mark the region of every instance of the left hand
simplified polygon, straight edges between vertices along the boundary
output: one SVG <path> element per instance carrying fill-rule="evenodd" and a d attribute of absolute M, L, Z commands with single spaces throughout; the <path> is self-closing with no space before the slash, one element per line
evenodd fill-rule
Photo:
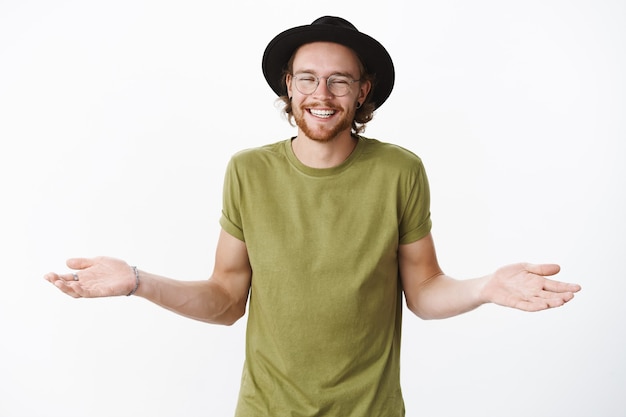
<path fill-rule="evenodd" d="M 71 273 L 59 274 L 51 272 L 43 277 L 69 296 L 76 298 L 88 298 L 127 295 L 136 286 L 136 278 L 133 270 L 125 261 L 103 256 L 94 258 L 72 258 L 67 260 L 67 266 L 76 271 Z"/>
<path fill-rule="evenodd" d="M 520 263 L 506 266 L 499 269 L 488 278 L 482 290 L 482 298 L 489 302 L 526 311 L 538 311 L 561 306 L 572 299 L 575 293 L 582 289 L 579 285 L 552 280 L 545 277 L 555 275 L 560 271 L 560 266 L 553 264 L 536 264 Z"/>

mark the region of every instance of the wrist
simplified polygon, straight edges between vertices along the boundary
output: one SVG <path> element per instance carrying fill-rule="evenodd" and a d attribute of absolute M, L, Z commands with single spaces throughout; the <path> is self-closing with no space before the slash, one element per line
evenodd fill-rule
<path fill-rule="evenodd" d="M 476 298 L 479 305 L 490 303 L 492 302 L 491 298 L 489 294 L 488 284 L 492 278 L 492 274 L 490 274 L 476 279 Z"/>
<path fill-rule="evenodd" d="M 131 266 L 132 269 L 134 274 L 135 281 L 134 286 L 131 291 L 127 294 L 127 296 L 131 296 L 134 295 L 139 287 L 140 284 L 139 271 L 136 266 Z"/>

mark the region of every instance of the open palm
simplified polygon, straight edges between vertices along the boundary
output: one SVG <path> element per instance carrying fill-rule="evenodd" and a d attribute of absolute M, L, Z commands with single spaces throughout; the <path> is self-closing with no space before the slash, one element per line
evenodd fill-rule
<path fill-rule="evenodd" d="M 74 258 L 67 260 L 67 266 L 76 271 L 74 274 L 58 274 L 53 272 L 46 274 L 44 278 L 56 286 L 65 293 L 73 297 L 78 298 L 82 297 L 87 298 L 126 295 L 135 287 L 135 275 L 133 269 L 125 262 L 114 258 L 106 257 L 97 257 L 95 258 Z"/>
<path fill-rule="evenodd" d="M 574 293 L 580 290 L 580 285 L 554 281 L 545 277 L 557 274 L 560 270 L 560 266 L 553 264 L 544 264 L 538 265 L 523 263 L 519 263 L 502 267 L 495 272 L 483 289 L 483 294 L 486 299 L 493 303 L 526 311 L 538 311 L 563 305 L 574 297 Z"/>

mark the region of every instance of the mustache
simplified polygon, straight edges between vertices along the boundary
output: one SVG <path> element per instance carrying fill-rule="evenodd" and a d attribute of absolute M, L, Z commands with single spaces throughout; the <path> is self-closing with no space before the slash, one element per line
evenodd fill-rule
<path fill-rule="evenodd" d="M 300 107 L 303 111 L 304 110 L 308 108 L 312 108 L 317 107 L 343 111 L 345 110 L 343 107 L 329 104 L 328 102 L 320 101 L 313 101 L 315 102 L 310 102 L 305 104 L 301 104 Z"/>

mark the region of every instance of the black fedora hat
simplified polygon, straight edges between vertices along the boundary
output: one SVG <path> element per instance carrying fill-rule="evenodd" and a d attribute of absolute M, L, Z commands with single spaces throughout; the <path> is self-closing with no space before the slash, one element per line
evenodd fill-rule
<path fill-rule="evenodd" d="M 262 69 L 266 80 L 274 92 L 279 96 L 286 94 L 286 87 L 282 82 L 283 72 L 289 60 L 298 47 L 307 43 L 321 41 L 338 43 L 348 47 L 355 51 L 366 68 L 367 72 L 375 74 L 376 83 L 373 92 L 372 100 L 377 108 L 383 104 L 389 96 L 393 88 L 395 77 L 395 72 L 392 60 L 386 49 L 375 39 L 357 30 L 355 26 L 343 18 L 330 16 L 325 16 L 317 19 L 309 25 L 295 27 L 284 31 L 272 39 L 265 50 L 262 61 Z"/>

